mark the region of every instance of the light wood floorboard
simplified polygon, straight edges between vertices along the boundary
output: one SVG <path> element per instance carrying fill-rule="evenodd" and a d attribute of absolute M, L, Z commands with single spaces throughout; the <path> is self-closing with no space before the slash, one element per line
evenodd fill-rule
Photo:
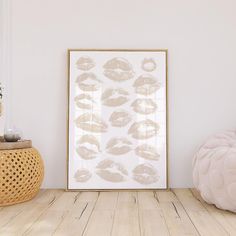
<path fill-rule="evenodd" d="M 156 197 L 155 193 L 151 191 L 147 191 L 149 192 L 138 192 L 139 213 L 140 225 L 140 231 L 142 236 L 163 235 L 163 236 L 170 235 L 169 233 L 169 229 L 167 227 L 166 221 L 164 217 L 163 213 L 158 200 Z"/>
<path fill-rule="evenodd" d="M 215 236 L 222 236 L 229 235 L 227 231 L 213 218 L 201 203 L 201 202 L 196 199 L 193 195 L 191 191 L 186 189 L 175 189 L 174 192 L 179 200 L 181 202 L 193 224 L 194 224 L 200 234 L 200 235 Z"/>
<path fill-rule="evenodd" d="M 120 191 L 98 192 L 66 192 L 62 190 L 41 190 L 37 196 L 31 201 L 11 206 L 4 207 L 0 207 L 0 236 L 18 236 L 22 235 L 45 236 L 53 235 L 60 236 L 127 236 L 160 236 L 171 235 L 181 236 L 190 235 L 215 236 L 236 235 L 236 214 L 218 209 L 214 206 L 206 203 L 199 197 L 194 189 L 173 189 L 175 190 L 145 191 Z"/>
<path fill-rule="evenodd" d="M 208 204 L 201 198 L 199 194 L 195 189 L 191 189 L 191 191 L 193 194 L 202 204 L 207 210 L 214 219 L 231 235 L 236 235 L 236 214 L 232 214 L 232 213 L 228 211 L 224 211 L 216 208 L 215 206 Z"/>
<path fill-rule="evenodd" d="M 173 192 L 170 191 L 166 192 L 168 191 L 158 192 L 157 190 L 156 195 L 159 201 L 160 207 L 162 209 L 165 220 L 170 233 L 170 235 L 199 235 L 198 231 L 193 224 L 182 204 L 179 201 Z"/>

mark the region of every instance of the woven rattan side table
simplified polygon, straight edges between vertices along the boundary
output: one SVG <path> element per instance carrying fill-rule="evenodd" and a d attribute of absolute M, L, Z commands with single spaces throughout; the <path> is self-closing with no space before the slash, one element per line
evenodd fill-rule
<path fill-rule="evenodd" d="M 19 142 L 13 143 L 1 143 L 0 146 L 0 206 L 10 205 L 30 200 L 36 195 L 40 188 L 43 179 L 44 173 L 44 167 L 42 159 L 39 153 L 36 149 L 31 146 L 31 141 L 25 141 L 20 144 Z"/>

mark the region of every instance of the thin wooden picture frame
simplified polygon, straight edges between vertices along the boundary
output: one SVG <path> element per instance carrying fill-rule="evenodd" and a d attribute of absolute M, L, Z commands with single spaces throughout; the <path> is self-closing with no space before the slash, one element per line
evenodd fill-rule
<path fill-rule="evenodd" d="M 168 50 L 166 49 L 69 49 L 68 52 L 68 100 L 67 123 L 67 164 L 66 168 L 67 176 L 67 184 L 66 191 L 103 191 L 126 190 L 133 191 L 142 190 L 169 189 L 169 184 L 168 161 Z M 134 52 L 139 53 L 152 53 L 165 53 L 165 89 L 164 87 L 165 93 L 165 186 L 161 188 L 156 188 L 152 187 L 150 188 L 146 187 L 130 188 L 125 187 L 125 188 L 108 187 L 104 188 L 99 187 L 97 188 L 71 188 L 70 184 L 69 167 L 69 163 L 70 159 L 69 155 L 70 145 L 70 135 L 69 131 L 70 127 L 70 121 L 71 113 L 70 115 L 71 95 L 71 57 L 71 52 L 77 52 L 85 55 L 84 53 L 90 54 L 91 52 L 102 53 L 117 52 L 121 52 L 125 54 Z"/>

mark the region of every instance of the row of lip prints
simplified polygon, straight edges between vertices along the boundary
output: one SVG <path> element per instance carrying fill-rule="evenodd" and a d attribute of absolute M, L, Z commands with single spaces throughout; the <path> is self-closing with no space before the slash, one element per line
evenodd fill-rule
<path fill-rule="evenodd" d="M 153 75 L 149 74 L 143 74 L 138 77 L 134 82 L 132 86 L 133 86 L 135 93 L 146 96 L 150 95 L 154 93 L 161 88 L 161 84 Z M 102 87 L 102 81 L 99 79 L 97 77 L 94 73 L 90 72 L 85 72 L 77 77 L 76 82 L 78 86 L 82 91 L 87 92 L 94 92 L 100 90 Z M 129 95 L 128 91 L 125 90 L 120 88 L 115 89 L 109 88 L 105 90 L 101 98 L 103 101 L 103 97 L 104 97 L 108 96 L 111 92 L 113 93 L 117 93 L 121 95 Z"/>
<path fill-rule="evenodd" d="M 116 156 L 121 156 L 126 154 L 133 150 L 137 156 L 147 160 L 155 161 L 159 161 L 160 156 L 155 146 L 148 144 L 145 143 L 137 146 L 136 148 L 131 148 L 133 147 L 133 143 L 128 139 L 124 137 L 114 137 L 109 140 L 106 145 L 105 151 L 110 154 Z M 86 135 L 81 136 L 77 143 L 76 151 L 81 158 L 85 160 L 91 160 L 96 158 L 98 154 L 102 153 L 101 147 L 99 142 L 95 136 L 86 134 Z"/>
<path fill-rule="evenodd" d="M 106 90 L 102 95 L 102 101 L 103 105 L 114 107 L 120 106 L 124 104 L 130 100 L 123 89 L 118 89 L 122 91 L 120 91 L 114 90 L 116 89 L 112 89 L 110 90 Z M 137 98 L 131 103 L 131 107 L 132 107 L 134 112 L 141 114 L 147 115 L 156 112 L 158 107 L 156 103 L 150 98 Z M 75 103 L 77 107 L 81 109 L 88 110 L 96 109 L 96 105 L 98 105 L 96 101 L 91 95 L 83 93 L 75 97 Z M 118 115 L 122 118 L 123 116 L 128 117 L 129 113 L 125 111 L 123 112 L 115 111 L 114 115 Z M 120 94 L 116 97 L 114 97 L 115 92 Z"/>
<path fill-rule="evenodd" d="M 84 113 L 77 118 L 75 122 L 77 127 L 78 128 L 85 131 L 92 133 L 103 133 L 108 132 L 108 126 L 105 122 L 99 115 L 100 114 L 90 113 Z M 135 139 L 142 140 L 148 139 L 153 137 L 156 136 L 160 129 L 160 126 L 155 122 L 149 119 L 139 121 L 135 122 L 130 126 L 128 130 L 128 134 L 132 136 L 131 137 Z"/>
<path fill-rule="evenodd" d="M 131 64 L 127 60 L 123 58 L 115 57 L 106 62 L 103 67 L 104 69 L 104 75 L 111 80 L 116 82 L 120 82 L 125 81 L 131 79 L 135 76 L 135 72 L 134 72 Z M 78 69 L 84 71 L 81 75 L 79 75 L 76 81 L 80 89 L 84 91 L 96 91 L 100 89 L 102 81 L 98 79 L 96 75 L 92 72 L 87 72 L 95 66 L 95 62 L 89 57 L 85 56 L 79 58 L 76 64 Z M 158 83 L 157 79 L 148 73 L 149 74 L 144 74 L 138 77 L 138 78 L 132 86 L 135 87 L 136 93 L 142 94 L 147 96 L 155 91 L 160 87 L 160 83 Z M 151 72 L 156 69 L 156 65 L 155 60 L 151 58 L 147 59 L 145 58 L 142 62 L 141 66 L 143 70 L 147 72 Z"/>
<path fill-rule="evenodd" d="M 128 172 L 126 168 L 120 163 L 114 161 L 110 159 L 105 159 L 97 164 L 95 172 L 99 177 L 106 181 L 114 183 L 118 183 L 127 181 L 130 177 Z M 143 185 L 147 185 L 152 184 L 156 182 L 158 182 L 159 178 L 157 171 L 151 164 L 147 163 L 143 163 L 138 165 L 133 168 L 131 178 L 137 182 Z M 81 168 L 76 171 L 74 177 L 77 182 L 81 182 L 81 183 L 89 181 L 92 176 L 92 174 L 88 169 L 84 168 Z"/>
<path fill-rule="evenodd" d="M 124 58 L 119 57 L 115 57 L 105 63 L 103 67 L 104 69 L 104 75 L 111 79 L 112 80 L 116 81 L 120 81 L 129 79 L 133 78 L 134 74 L 132 67 L 132 65 Z M 89 56 L 85 56 L 79 58 L 76 64 L 78 69 L 83 71 L 87 71 L 90 70 L 96 66 L 96 65 L 92 58 L 88 57 Z M 149 72 L 153 72 L 156 68 L 157 66 L 155 60 L 152 58 L 144 58 L 142 62 L 141 63 L 141 67 L 144 71 Z"/>

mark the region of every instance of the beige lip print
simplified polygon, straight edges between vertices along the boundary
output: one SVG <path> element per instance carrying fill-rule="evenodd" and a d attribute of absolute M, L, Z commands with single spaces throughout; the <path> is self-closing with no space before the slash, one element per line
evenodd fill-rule
<path fill-rule="evenodd" d="M 155 122 L 149 119 L 147 119 L 145 120 L 133 123 L 129 129 L 128 132 L 133 138 L 138 139 L 147 139 L 152 137 L 156 135 L 159 130 L 159 125 Z"/>
<path fill-rule="evenodd" d="M 145 58 L 142 62 L 142 69 L 147 72 L 151 72 L 155 70 L 156 68 L 156 64 L 154 60 L 155 59 L 149 58 Z"/>
<path fill-rule="evenodd" d="M 98 79 L 97 78 L 95 74 L 90 72 L 88 73 L 86 72 L 77 77 L 76 83 L 77 82 L 80 89 L 84 91 L 96 91 L 100 89 L 101 85 L 101 81 Z"/>
<path fill-rule="evenodd" d="M 89 94 L 83 94 L 76 96 L 75 99 L 74 99 L 77 106 L 78 107 L 84 109 L 92 109 L 93 105 L 96 103 L 93 99 Z"/>
<path fill-rule="evenodd" d="M 92 175 L 89 170 L 88 170 L 84 168 L 80 168 L 82 169 L 78 169 L 75 174 L 74 177 L 77 182 L 86 182 L 90 179 Z"/>
<path fill-rule="evenodd" d="M 93 68 L 95 65 L 94 61 L 89 57 L 87 56 L 83 56 L 85 57 L 80 57 L 77 62 L 76 64 L 78 69 L 85 71 L 87 71 Z"/>
<path fill-rule="evenodd" d="M 146 163 L 136 166 L 133 170 L 133 179 L 141 184 L 146 185 L 154 183 L 158 181 L 159 179 L 159 177 L 156 170 L 151 164 Z"/>
<path fill-rule="evenodd" d="M 132 120 L 131 116 L 127 111 L 120 109 L 115 111 L 114 111 L 111 115 L 109 119 L 110 122 L 112 126 L 117 127 L 121 127 L 125 126 Z"/>
<path fill-rule="evenodd" d="M 108 142 L 106 146 L 106 149 L 108 153 L 115 155 L 122 155 L 127 153 L 131 151 L 132 150 L 131 145 L 132 147 L 132 143 L 126 138 L 121 137 L 119 138 L 111 138 Z"/>
<path fill-rule="evenodd" d="M 129 93 L 125 90 L 121 88 L 114 89 L 110 88 L 111 89 L 106 89 L 103 93 L 101 97 L 101 99 L 103 103 L 103 105 L 109 106 L 113 107 L 122 105 L 128 101 L 129 100 L 128 97 Z"/>
<path fill-rule="evenodd" d="M 79 155 L 82 159 L 89 160 L 96 158 L 97 155 L 100 151 L 101 153 L 100 146 L 100 145 L 97 139 L 92 135 L 83 135 L 79 140 L 77 144 L 78 146 L 76 150 Z"/>
<path fill-rule="evenodd" d="M 159 82 L 158 82 L 156 78 L 149 74 L 145 74 L 140 76 L 136 79 L 133 85 L 134 89 L 135 88 L 135 93 L 147 96 L 156 92 L 161 86 Z"/>
<path fill-rule="evenodd" d="M 149 160 L 158 161 L 160 156 L 157 151 L 155 147 L 147 144 L 143 144 L 136 147 L 135 152 L 136 155 L 145 159 Z"/>
<path fill-rule="evenodd" d="M 125 181 L 126 177 L 128 174 L 127 170 L 126 170 L 122 164 L 118 163 L 108 159 L 106 159 L 98 163 L 96 173 L 99 176 L 103 179 L 110 182 L 121 182 Z"/>
<path fill-rule="evenodd" d="M 105 70 L 104 71 L 104 75 L 110 79 L 114 81 L 121 82 L 133 78 L 134 74 L 133 70 L 132 69 L 132 65 L 125 59 L 116 57 L 106 62 L 104 66 L 103 66 Z"/>
<path fill-rule="evenodd" d="M 108 125 L 107 127 L 106 123 L 97 115 L 99 114 L 88 113 L 86 113 L 81 115 L 76 119 L 75 123 L 76 122 L 77 127 L 83 130 L 96 133 L 100 133 L 107 132 Z"/>
<path fill-rule="evenodd" d="M 139 98 L 135 100 L 131 105 L 132 106 L 134 111 L 141 114 L 150 114 L 155 112 L 157 108 L 157 106 L 155 102 L 151 99 L 147 99 L 145 98 L 143 99 Z"/>

